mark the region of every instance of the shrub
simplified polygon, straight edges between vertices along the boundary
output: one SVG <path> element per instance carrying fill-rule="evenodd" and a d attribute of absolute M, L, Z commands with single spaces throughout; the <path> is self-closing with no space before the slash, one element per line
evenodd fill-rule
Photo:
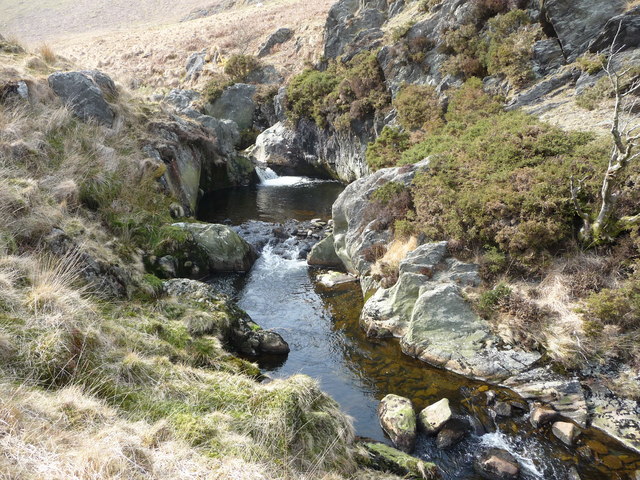
<path fill-rule="evenodd" d="M 438 95 L 434 87 L 429 85 L 404 85 L 393 102 L 397 110 L 398 114 L 398 122 L 405 128 L 411 130 L 421 129 L 427 131 L 433 130 L 442 124 L 442 116 L 443 112 Z"/>
<path fill-rule="evenodd" d="M 640 279 L 638 275 L 634 275 L 623 284 L 621 288 L 613 289 L 605 289 L 597 293 L 591 294 L 585 301 L 585 305 L 583 311 L 586 319 L 591 322 L 596 321 L 603 325 L 614 325 L 620 327 L 625 331 L 640 328 Z"/>
<path fill-rule="evenodd" d="M 224 73 L 228 75 L 235 82 L 241 82 L 245 80 L 247 76 L 258 68 L 261 65 L 256 57 L 249 55 L 236 54 L 231 56 L 227 61 L 224 68 Z"/>
<path fill-rule="evenodd" d="M 597 54 L 585 53 L 579 57 L 576 61 L 579 67 L 582 71 L 592 75 L 596 74 L 603 70 L 606 61 L 606 57 L 601 54 Z"/>
<path fill-rule="evenodd" d="M 480 314 L 486 318 L 490 317 L 503 305 L 507 302 L 512 292 L 510 288 L 504 284 L 500 283 L 490 290 L 488 290 L 481 294 L 477 302 L 476 307 Z"/>
<path fill-rule="evenodd" d="M 374 191 L 370 198 L 370 202 L 367 207 L 363 215 L 367 222 L 374 221 L 371 228 L 378 231 L 386 230 L 390 228 L 393 230 L 396 224 L 399 220 L 404 220 L 413 209 L 413 201 L 410 189 L 402 183 L 394 182 L 388 182 Z"/>
<path fill-rule="evenodd" d="M 375 170 L 396 165 L 399 161 L 403 152 L 410 146 L 409 135 L 395 128 L 385 126 L 380 135 L 374 142 L 369 144 L 366 151 L 366 159 L 368 164 L 371 169 Z"/>
<path fill-rule="evenodd" d="M 203 99 L 205 103 L 212 103 L 216 101 L 221 96 L 225 89 L 234 84 L 228 77 L 221 75 L 214 75 L 205 85 L 202 93 L 203 95 Z"/>
<path fill-rule="evenodd" d="M 325 119 L 323 113 L 323 100 L 339 85 L 339 79 L 333 72 L 328 70 L 323 72 L 310 69 L 293 78 L 287 88 L 287 109 L 290 117 L 296 120 L 303 117 L 311 118 L 315 120 L 317 124 L 321 126 L 325 125 Z"/>

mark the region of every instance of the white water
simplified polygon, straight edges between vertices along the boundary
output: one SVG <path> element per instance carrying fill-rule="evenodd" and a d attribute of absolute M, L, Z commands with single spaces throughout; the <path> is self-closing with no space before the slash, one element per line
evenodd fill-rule
<path fill-rule="evenodd" d="M 273 180 L 278 178 L 278 176 L 271 168 L 267 167 L 255 167 L 255 171 L 260 180 L 260 183 L 263 184 L 269 180 Z"/>
<path fill-rule="evenodd" d="M 267 186 L 291 186 L 322 182 L 326 180 L 315 179 L 307 177 L 297 176 L 280 176 L 269 167 L 254 167 L 260 181 L 260 185 Z"/>

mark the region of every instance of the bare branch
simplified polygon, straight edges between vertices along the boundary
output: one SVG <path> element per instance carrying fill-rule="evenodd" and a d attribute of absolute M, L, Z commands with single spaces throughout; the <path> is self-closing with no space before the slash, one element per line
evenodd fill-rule
<path fill-rule="evenodd" d="M 570 179 L 570 189 L 572 201 L 575 209 L 578 215 L 586 224 L 590 221 L 590 217 L 583 209 L 578 198 L 578 196 L 582 190 L 584 183 L 584 179 L 578 181 L 578 186 L 575 185 L 574 176 L 572 175 Z"/>

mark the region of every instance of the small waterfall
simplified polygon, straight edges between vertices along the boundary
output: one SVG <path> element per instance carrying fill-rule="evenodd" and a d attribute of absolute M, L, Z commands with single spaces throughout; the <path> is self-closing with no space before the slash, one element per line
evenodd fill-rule
<path fill-rule="evenodd" d="M 256 173 L 260 180 L 260 183 L 264 184 L 269 180 L 273 180 L 278 178 L 278 175 L 271 168 L 267 167 L 262 167 L 256 166 L 255 169 Z"/>

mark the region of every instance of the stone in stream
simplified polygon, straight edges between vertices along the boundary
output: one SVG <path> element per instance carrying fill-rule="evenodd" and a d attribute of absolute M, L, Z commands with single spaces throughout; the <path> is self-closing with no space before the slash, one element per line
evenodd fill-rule
<path fill-rule="evenodd" d="M 403 476 L 403 478 L 434 480 L 440 478 L 437 468 L 433 463 L 423 461 L 387 445 L 381 443 L 367 442 L 362 444 L 369 457 L 367 464 L 371 468 Z"/>
<path fill-rule="evenodd" d="M 510 404 L 506 402 L 499 401 L 494 404 L 493 410 L 497 417 L 506 418 L 511 417 L 513 413 L 512 408 Z"/>
<path fill-rule="evenodd" d="M 457 444 L 465 438 L 470 429 L 470 425 L 465 419 L 459 418 L 450 418 L 442 427 L 436 437 L 436 446 L 440 449 L 447 449 Z"/>
<path fill-rule="evenodd" d="M 417 433 L 416 428 L 416 417 L 412 402 L 408 399 L 397 395 L 389 394 L 382 399 L 378 407 L 378 414 L 381 426 L 396 447 L 404 452 L 409 453 L 413 451 L 415 445 Z"/>
<path fill-rule="evenodd" d="M 572 423 L 566 422 L 555 422 L 552 426 L 552 431 L 555 436 L 562 441 L 565 445 L 569 446 L 573 446 L 576 438 L 581 434 L 580 430 L 577 426 Z"/>
<path fill-rule="evenodd" d="M 317 280 L 323 287 L 327 288 L 331 288 L 338 287 L 344 285 L 351 284 L 358 281 L 357 277 L 352 275 L 334 271 L 330 271 L 328 272 L 317 276 Z"/>
<path fill-rule="evenodd" d="M 449 401 L 446 397 L 427 407 L 420 412 L 418 418 L 419 426 L 426 434 L 431 435 L 437 434 L 446 422 L 451 419 L 452 413 L 449 405 Z"/>
<path fill-rule="evenodd" d="M 505 450 L 494 448 L 488 450 L 479 456 L 474 462 L 474 468 L 477 473 L 487 480 L 514 480 L 519 478 L 520 468 L 518 463 L 514 456 Z"/>
<path fill-rule="evenodd" d="M 538 406 L 533 409 L 531 413 L 530 420 L 531 424 L 536 428 L 540 427 L 553 421 L 558 418 L 558 412 L 548 407 Z"/>
<path fill-rule="evenodd" d="M 568 474 L 567 480 L 581 480 L 581 478 L 576 468 L 572 466 Z"/>
<path fill-rule="evenodd" d="M 319 266 L 331 268 L 344 268 L 342 261 L 335 252 L 333 235 L 331 234 L 314 245 L 307 258 L 307 263 L 312 266 Z"/>

